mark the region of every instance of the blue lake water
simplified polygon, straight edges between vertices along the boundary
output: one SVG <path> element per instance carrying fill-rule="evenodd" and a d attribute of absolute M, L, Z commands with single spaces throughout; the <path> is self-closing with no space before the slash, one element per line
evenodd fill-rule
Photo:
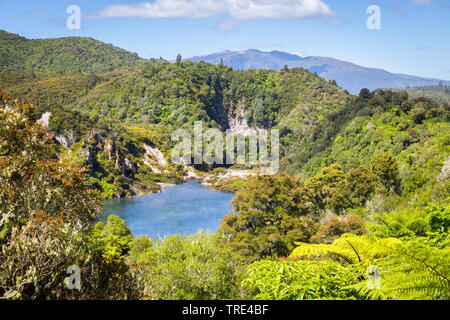
<path fill-rule="evenodd" d="M 167 186 L 163 188 L 164 192 L 141 196 L 130 199 L 119 199 L 107 200 L 104 204 L 105 214 L 100 217 L 101 222 L 105 222 L 108 215 L 114 214 L 125 220 L 135 236 L 146 235 L 154 239 L 168 235 L 179 234 L 188 234 L 197 232 L 199 228 L 206 230 L 216 231 L 223 217 L 232 211 L 232 206 L 230 203 L 235 194 L 231 194 L 208 190 L 198 181 L 190 181 L 186 183 L 172 186 Z"/>

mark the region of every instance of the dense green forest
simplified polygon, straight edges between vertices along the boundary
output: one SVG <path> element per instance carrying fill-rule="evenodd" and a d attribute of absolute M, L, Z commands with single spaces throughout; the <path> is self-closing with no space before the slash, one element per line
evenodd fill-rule
<path fill-rule="evenodd" d="M 107 63 L 96 66 L 69 58 L 75 65 L 58 64 L 56 58 L 73 50 L 45 54 L 46 62 L 34 54 L 19 68 L 4 59 L 22 55 L 33 46 L 54 48 L 53 40 L 28 40 L 2 33 L 0 62 L 12 67 L 0 71 L 0 202 L 0 297 L 11 299 L 386 299 L 450 299 L 450 107 L 445 100 L 411 95 L 406 91 L 364 89 L 355 96 L 303 69 L 237 71 L 225 66 L 189 62 L 145 61 L 101 44 L 95 46 L 85 43 L 86 39 L 62 40 L 80 49 L 99 50 Z M 170 137 L 173 130 L 182 127 L 191 130 L 193 122 L 201 120 L 208 127 L 222 129 L 275 128 L 280 130 L 281 172 L 271 176 L 261 175 L 232 180 L 216 187 L 234 192 L 233 211 L 224 217 L 217 232 L 170 237 L 156 241 L 146 237 L 134 237 L 125 221 L 111 215 L 105 223 L 96 223 L 103 198 L 131 196 L 160 190 L 159 183 L 182 181 L 187 168 L 170 162 L 169 155 L 173 147 Z M 68 290 L 64 281 L 69 265 L 80 265 L 84 283 L 80 290 Z M 225 169 L 201 165 L 195 168 L 216 172 Z M 46 113 L 49 117 L 47 125 L 43 123 Z M 79 69 L 78 63 L 90 69 Z"/>
<path fill-rule="evenodd" d="M 134 238 L 123 220 L 111 215 L 106 224 L 92 224 L 100 210 L 100 194 L 91 189 L 82 168 L 56 158 L 53 140 L 36 121 L 33 106 L 12 100 L 2 92 L 0 114 L 0 135 L 2 139 L 0 165 L 1 254 L 0 293 L 4 298 L 41 299 L 45 298 L 72 299 L 227 299 L 234 298 L 277 299 L 449 299 L 449 232 L 450 220 L 448 159 L 425 193 L 422 185 L 406 191 L 396 159 L 388 153 L 375 156 L 368 167 L 351 168 L 346 174 L 339 164 L 330 165 L 305 181 L 283 174 L 250 178 L 239 189 L 233 202 L 235 213 L 226 216 L 216 234 L 200 233 L 189 236 L 173 236 L 155 243 L 147 237 Z M 79 265 L 85 277 L 81 291 L 67 290 L 63 281 L 66 269 L 60 266 Z M 379 268 L 381 284 L 378 288 L 370 272 Z"/>
<path fill-rule="evenodd" d="M 108 197 L 114 194 L 118 196 L 134 195 L 133 185 L 152 182 L 178 181 L 180 169 L 171 164 L 164 176 L 160 174 L 152 178 L 143 164 L 144 151 L 141 145 L 136 144 L 133 148 L 123 145 L 134 138 L 134 131 L 148 139 L 137 142 L 158 147 L 167 156 L 172 146 L 169 138 L 173 129 L 183 127 L 190 128 L 195 121 L 203 121 L 206 126 L 225 130 L 239 126 L 246 128 L 282 128 L 286 144 L 306 137 L 321 123 L 327 121 L 326 116 L 338 111 L 351 101 L 352 97 L 334 84 L 329 83 L 303 69 L 284 70 L 280 72 L 262 70 L 236 71 L 228 67 L 187 61 L 179 64 L 163 63 L 151 63 L 142 67 L 118 69 L 109 73 L 57 75 L 53 74 L 29 75 L 4 71 L 0 73 L 0 85 L 15 97 L 32 101 L 38 106 L 35 112 L 38 117 L 47 112 L 51 112 L 48 127 L 51 132 L 64 137 L 70 136 L 69 153 L 82 160 L 81 153 L 95 136 L 114 141 L 119 150 L 117 169 L 123 168 L 126 158 L 137 170 L 127 173 L 123 170 L 113 170 L 102 160 L 105 147 L 93 151 L 95 163 L 90 163 L 93 186 L 101 190 Z M 139 179 L 135 171 L 144 171 Z M 111 161 L 115 155 L 106 157 Z M 144 182 L 142 176 L 148 177 Z"/>
<path fill-rule="evenodd" d="M 83 164 L 82 152 L 95 137 L 117 144 L 119 163 L 115 169 L 102 160 L 106 157 L 110 162 L 116 156 L 106 155 L 105 142 L 101 148 L 90 148 L 94 156 L 92 175 L 93 185 L 110 197 L 112 187 L 117 195 L 134 194 L 130 185 L 143 182 L 132 170 L 121 170 L 126 159 L 145 176 L 149 177 L 142 162 L 144 154 L 142 143 L 156 146 L 168 155 L 172 146 L 169 137 L 174 128 L 190 127 L 194 121 L 202 120 L 209 126 L 224 129 L 239 125 L 246 127 L 275 128 L 280 130 L 282 170 L 296 176 L 309 177 L 326 165 L 339 163 L 347 172 L 350 168 L 368 164 L 374 154 L 389 152 L 398 157 L 402 178 L 423 179 L 412 175 L 419 175 L 425 170 L 436 175 L 448 154 L 445 142 L 448 138 L 448 104 L 442 104 L 428 98 L 410 98 L 406 92 L 393 92 L 388 90 L 364 91 L 357 97 L 349 95 L 339 88 L 302 69 L 291 69 L 278 72 L 262 70 L 235 71 L 227 67 L 187 61 L 179 65 L 167 63 L 155 64 L 98 75 L 49 75 L 31 76 L 6 72 L 0 73 L 0 83 L 13 96 L 30 100 L 37 104 L 36 116 L 48 111 L 52 113 L 49 122 L 49 130 L 65 137 L 69 131 L 74 140 L 68 149 L 80 159 L 79 163 Z M 171 165 L 165 175 L 157 174 L 153 181 L 177 181 L 180 168 Z M 422 178 L 431 184 L 432 180 Z"/>
<path fill-rule="evenodd" d="M 119 67 L 143 65 L 148 62 L 135 54 L 90 38 L 81 38 L 77 37 L 67 38 L 43 39 L 27 39 L 0 29 L 0 69 L 16 72 L 27 73 L 72 73 L 81 72 L 86 73 L 111 71 Z"/>

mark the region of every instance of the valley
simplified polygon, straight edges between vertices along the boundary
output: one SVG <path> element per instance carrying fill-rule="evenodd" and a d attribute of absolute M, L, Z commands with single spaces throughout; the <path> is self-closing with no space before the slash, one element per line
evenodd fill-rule
<path fill-rule="evenodd" d="M 450 243 L 450 112 L 447 83 L 417 82 L 426 87 L 388 88 L 394 82 L 384 81 L 374 87 L 348 90 L 317 72 L 295 64 L 278 67 L 286 61 L 307 59 L 272 51 L 279 61 L 267 68 L 267 60 L 233 69 L 222 60 L 209 62 L 185 60 L 143 59 L 135 54 L 90 38 L 28 39 L 0 30 L 0 280 L 0 299 L 53 299 L 250 300 L 355 299 L 360 300 L 449 299 Z M 173 161 L 172 154 L 178 143 L 172 136 L 178 129 L 194 138 L 199 122 L 204 129 L 242 134 L 244 152 L 251 149 L 249 133 L 277 129 L 279 146 L 271 143 L 267 148 L 278 151 L 279 171 L 267 174 L 263 166 L 250 163 L 209 163 L 194 152 L 182 163 Z M 76 265 L 84 277 L 82 289 L 75 291 L 66 289 L 66 267 Z M 222 141 L 221 149 L 214 149 L 214 156 L 226 156 L 230 151 Z M 382 286 L 366 285 L 379 272 Z M 251 50 L 254 60 L 263 53 Z M 208 141 L 199 146 L 203 153 Z M 221 54 L 235 56 L 230 50 Z"/>

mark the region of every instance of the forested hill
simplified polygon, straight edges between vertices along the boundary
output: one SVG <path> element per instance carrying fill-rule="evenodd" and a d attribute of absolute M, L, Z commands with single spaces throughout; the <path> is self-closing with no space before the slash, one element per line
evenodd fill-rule
<path fill-rule="evenodd" d="M 276 128 L 280 130 L 281 170 L 304 179 L 316 174 L 320 169 L 332 164 L 340 164 L 346 171 L 359 166 L 368 166 L 374 156 L 388 151 L 400 163 L 400 173 L 408 192 L 414 193 L 416 189 L 427 190 L 435 181 L 449 153 L 449 105 L 429 99 L 411 96 L 405 91 L 378 90 L 371 92 L 365 88 L 356 96 L 350 95 L 333 81 L 328 81 L 303 68 L 283 68 L 279 71 L 263 70 L 235 70 L 222 64 L 216 65 L 203 62 L 181 61 L 170 63 L 166 61 L 143 62 L 135 59 L 136 64 L 146 63 L 141 66 L 126 66 L 106 72 L 28 73 L 23 69 L 0 71 L 0 86 L 9 94 L 22 100 L 30 100 L 37 105 L 36 117 L 50 113 L 48 127 L 62 146 L 58 152 L 64 156 L 71 156 L 77 163 L 89 166 L 90 183 L 108 197 L 133 195 L 149 187 L 153 190 L 158 187 L 157 182 L 177 182 L 181 177 L 182 169 L 170 163 L 169 156 L 172 146 L 170 136 L 174 129 L 189 127 L 195 121 L 203 121 L 205 126 L 240 131 L 256 128 Z M 99 42 L 99 56 L 106 57 L 115 49 Z M 73 63 L 86 64 L 70 57 L 61 62 L 62 69 L 70 70 Z M 97 41 L 88 39 L 75 39 L 73 46 L 75 52 L 83 52 L 83 41 Z M 44 57 L 50 61 L 49 69 L 57 67 L 58 54 L 50 53 Z M 10 41 L 35 42 L 3 33 Z M 168 163 L 156 161 L 163 152 Z M 9 52 L 2 56 L 16 61 Z M 11 45 L 8 50 L 17 52 L 17 46 Z M 203 166 L 197 169 L 211 170 L 211 167 Z M 96 51 L 90 45 L 87 52 Z"/>
<path fill-rule="evenodd" d="M 340 109 L 352 97 L 337 86 L 301 68 L 285 70 L 279 72 L 267 70 L 233 70 L 229 67 L 187 61 L 179 64 L 165 63 L 150 64 L 140 67 L 119 69 L 108 73 L 59 75 L 51 74 L 30 75 L 12 72 L 0 72 L 0 86 L 8 89 L 9 93 L 20 98 L 33 100 L 42 112 L 53 111 L 60 106 L 84 112 L 105 122 L 116 121 L 139 125 L 149 125 L 156 124 L 182 126 L 201 119 L 211 125 L 225 129 L 243 129 L 251 127 L 274 127 L 283 121 L 293 128 L 305 121 L 304 131 L 330 112 Z"/>
<path fill-rule="evenodd" d="M 149 62 L 135 54 L 91 38 L 72 37 L 49 39 L 27 39 L 23 37 L 0 30 L 0 69 L 10 71 L 24 73 L 74 73 L 78 72 L 89 73 L 106 72 L 121 67 L 139 66 Z"/>
<path fill-rule="evenodd" d="M 105 192 L 114 188 L 114 193 L 123 195 L 134 180 L 146 167 L 144 144 L 156 146 L 167 155 L 171 146 L 163 143 L 170 140 L 170 132 L 177 128 L 189 126 L 195 121 L 203 121 L 205 126 L 243 131 L 253 128 L 270 128 L 283 125 L 283 138 L 289 143 L 311 135 L 320 123 L 326 122 L 329 115 L 342 109 L 353 98 L 339 87 L 301 68 L 284 70 L 279 72 L 267 70 L 233 70 L 229 67 L 187 61 L 179 63 L 150 63 L 144 66 L 124 68 L 105 73 L 85 74 L 28 74 L 4 71 L 0 73 L 0 86 L 13 96 L 23 100 L 32 100 L 38 107 L 36 116 L 40 118 L 43 113 L 50 112 L 49 129 L 71 149 L 70 153 L 81 159 L 87 155 L 92 155 L 89 164 L 95 183 Z M 138 179 L 148 185 L 156 172 L 160 181 L 167 180 L 153 169 Z M 110 154 L 107 149 L 109 145 L 116 145 L 117 154 Z M 100 150 L 88 146 L 104 145 Z M 167 174 L 176 174 L 173 167 Z M 105 143 L 90 143 L 104 139 Z M 122 174 L 127 180 L 119 179 Z M 128 162 L 130 169 L 125 168 Z"/>

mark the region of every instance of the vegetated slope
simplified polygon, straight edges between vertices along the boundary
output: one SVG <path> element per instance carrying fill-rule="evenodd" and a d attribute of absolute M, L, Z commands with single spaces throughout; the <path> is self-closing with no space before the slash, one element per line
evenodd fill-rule
<path fill-rule="evenodd" d="M 87 72 L 106 72 L 121 67 L 142 65 L 146 63 L 145 59 L 141 58 L 136 54 L 90 38 L 73 37 L 49 39 L 27 39 L 23 37 L 0 30 L 0 69 L 3 70 L 25 73 L 64 73 Z"/>
<path fill-rule="evenodd" d="M 47 74 L 27 75 L 10 72 L 0 72 L 0 83 L 12 96 L 34 101 L 38 105 L 37 118 L 50 111 L 49 129 L 70 144 L 71 155 L 84 154 L 78 157 L 91 167 L 91 175 L 97 179 L 94 183 L 106 185 L 102 179 L 108 176 L 107 183 L 121 187 L 114 190 L 125 190 L 126 181 L 119 181 L 118 176 L 132 177 L 138 175 L 146 153 L 143 143 L 161 149 L 168 159 L 170 147 L 170 131 L 180 127 L 190 127 L 194 121 L 204 121 L 205 126 L 243 131 L 253 128 L 275 128 L 283 121 L 290 129 L 309 136 L 315 126 L 326 119 L 326 115 L 343 108 L 352 97 L 340 88 L 327 82 L 304 69 L 293 69 L 286 71 L 254 70 L 244 71 L 203 63 L 184 62 L 179 65 L 167 63 L 154 63 L 141 67 L 117 69 L 111 72 L 97 75 L 89 74 L 51 75 Z M 135 143 L 125 142 L 136 138 L 128 132 L 130 127 L 145 130 L 146 134 L 157 138 Z M 169 163 L 165 177 L 151 169 L 158 176 L 156 181 L 164 181 L 168 174 L 171 180 L 177 169 Z M 114 162 L 112 166 L 94 160 L 98 152 L 106 154 L 96 158 Z M 109 150 L 113 144 L 121 142 L 117 156 Z M 160 137 L 166 131 L 165 138 Z"/>
<path fill-rule="evenodd" d="M 31 105 L 9 100 L 0 89 L 1 151 L 1 212 L 7 218 L 3 228 L 0 281 L 0 295 L 4 298 L 51 299 L 136 299 L 380 299 L 448 299 L 449 277 L 450 112 L 449 105 L 424 98 L 409 98 L 407 91 L 362 90 L 358 97 L 351 96 L 335 85 L 303 69 L 233 71 L 228 67 L 186 62 L 179 64 L 158 64 L 120 69 L 102 74 L 23 74 L 4 71 L 0 73 L 0 83 L 14 95 L 38 101 L 41 106 L 34 114 Z M 123 220 L 111 215 L 106 225 L 100 223 L 90 228 L 100 209 L 96 196 L 87 189 L 80 169 L 57 158 L 54 153 L 88 167 L 90 185 L 100 189 L 105 197 L 134 195 L 140 192 L 158 190 L 157 182 L 176 181 L 184 169 L 163 158 L 171 149 L 170 135 L 173 129 L 191 124 L 202 119 L 209 126 L 240 131 L 253 127 L 280 128 L 283 155 L 282 168 L 293 174 L 311 178 L 302 181 L 284 174 L 256 177 L 240 188 L 233 202 L 235 214 L 226 215 L 216 235 L 173 236 L 157 243 L 142 237 L 134 238 Z M 68 292 L 63 280 L 66 266 L 80 265 L 89 277 L 80 291 Z M 56 135 L 52 141 L 36 123 L 36 118 L 51 112 L 47 128 Z M 383 287 L 370 290 L 367 274 L 376 275 L 374 266 L 381 272 Z M 260 260 L 249 266 L 242 262 Z M 308 261 L 289 261 L 284 258 L 292 258 Z"/>
<path fill-rule="evenodd" d="M 0 85 L 4 86 L 13 95 L 23 99 L 32 99 L 39 107 L 41 112 L 49 111 L 56 106 L 64 106 L 102 119 L 106 122 L 115 121 L 140 125 L 155 124 L 182 126 L 201 119 L 210 125 L 226 129 L 242 130 L 252 127 L 272 128 L 283 122 L 287 123 L 294 129 L 305 117 L 310 121 L 323 119 L 323 115 L 342 108 L 352 98 L 340 88 L 331 84 L 303 69 L 292 69 L 287 71 L 253 70 L 244 71 L 202 63 L 184 62 L 180 65 L 167 63 L 151 64 L 143 67 L 119 69 L 109 73 L 94 75 L 75 74 L 71 75 L 51 75 L 27 76 L 8 72 L 0 73 Z"/>
<path fill-rule="evenodd" d="M 363 92 L 345 112 L 337 112 L 326 122 L 320 125 L 312 137 L 308 137 L 298 144 L 294 141 L 286 143 L 288 149 L 283 165 L 291 174 L 307 177 L 312 175 L 325 166 L 336 163 L 342 165 L 344 171 L 360 166 L 369 166 L 373 156 L 387 152 L 393 155 L 399 164 L 400 176 L 403 182 L 403 195 L 406 196 L 414 190 L 427 190 L 427 195 L 423 198 L 436 197 L 440 191 L 433 188 L 440 176 L 447 174 L 444 163 L 449 162 L 450 148 L 450 108 L 448 104 L 440 105 L 432 99 L 424 98 L 407 99 L 407 93 L 394 93 L 390 91 L 377 90 L 373 92 Z"/>
<path fill-rule="evenodd" d="M 437 85 L 440 80 L 413 76 L 402 74 L 396 74 L 380 69 L 363 67 L 349 62 L 327 57 L 313 56 L 305 57 L 278 51 L 265 52 L 253 49 L 241 51 L 230 51 L 228 50 L 208 55 L 192 57 L 188 60 L 197 61 L 204 61 L 209 63 L 218 64 L 223 63 L 236 69 L 263 69 L 280 70 L 286 65 L 291 68 L 298 67 L 307 69 L 311 72 L 315 73 L 327 80 L 335 80 L 337 84 L 348 91 L 353 94 L 358 94 L 362 88 L 372 89 L 394 87 L 401 88 L 412 86 Z"/>
<path fill-rule="evenodd" d="M 418 87 L 418 86 L 405 89 L 411 97 L 416 98 L 421 97 L 425 97 L 433 99 L 441 104 L 444 103 L 450 104 L 450 85 L 445 85 L 442 83 L 435 86 L 426 86 Z M 393 89 L 393 91 L 397 91 L 399 89 Z"/>
<path fill-rule="evenodd" d="M 164 181 L 177 178 L 177 167 L 171 164 L 164 174 L 156 172 L 144 162 L 146 151 L 142 143 L 159 148 L 167 156 L 171 149 L 170 132 L 179 127 L 190 127 L 194 121 L 203 120 L 205 126 L 242 131 L 252 128 L 276 128 L 280 130 L 281 150 L 281 169 L 306 178 L 316 173 L 320 168 L 335 163 L 343 164 L 344 170 L 361 165 L 367 165 L 375 154 L 390 152 L 401 162 L 403 179 L 410 175 L 416 184 L 436 176 L 448 154 L 447 140 L 448 122 L 448 105 L 440 105 L 428 99 L 408 99 L 407 92 L 374 91 L 363 90 L 359 97 L 351 96 L 335 85 L 301 68 L 277 71 L 263 70 L 233 70 L 229 67 L 186 61 L 180 64 L 161 63 L 132 68 L 125 68 L 98 75 L 75 74 L 71 75 L 43 75 L 27 76 L 6 72 L 0 73 L 0 84 L 15 96 L 31 99 L 39 104 L 39 116 L 46 111 L 52 112 L 49 124 L 51 131 L 64 135 L 71 129 L 75 136 L 72 152 L 76 149 L 79 154 L 89 145 L 92 154 L 99 154 L 97 163 L 91 161 L 92 173 L 101 190 L 126 190 L 131 181 L 120 177 L 137 177 L 141 171 L 145 173 L 139 181 Z M 109 152 L 113 139 L 120 146 L 118 156 Z M 144 135 L 154 137 L 146 141 L 135 138 Z M 427 174 L 413 177 L 418 168 Z M 142 131 L 137 137 L 130 129 Z M 79 120 L 81 115 L 90 120 Z"/>
<path fill-rule="evenodd" d="M 400 180 L 397 162 L 389 153 L 372 158 L 371 168 L 354 168 L 345 175 L 339 164 L 329 166 L 304 183 L 285 174 L 255 177 L 239 190 L 233 202 L 235 214 L 226 215 L 216 235 L 199 233 L 189 236 L 172 236 L 155 243 L 147 237 L 134 238 L 125 221 L 115 216 L 109 216 L 106 225 L 93 223 L 101 210 L 100 199 L 85 185 L 81 169 L 56 158 L 51 139 L 36 122 L 31 105 L 11 100 L 0 89 L 1 180 L 0 214 L 6 218 L 2 228 L 0 283 L 0 297 L 7 299 L 319 299 L 427 299 L 449 300 L 449 215 L 450 159 L 446 160 L 435 180 L 428 177 L 439 168 L 443 154 L 449 151 L 448 123 L 449 107 L 423 98 L 408 101 L 406 93 L 394 94 L 387 91 L 364 91 L 347 106 L 330 115 L 331 124 L 342 124 L 341 139 L 332 139 L 331 154 L 342 155 L 338 141 L 346 142 L 344 150 L 355 149 L 355 155 L 368 145 L 361 140 L 366 135 L 372 143 L 396 153 L 398 144 L 392 138 L 398 135 L 406 150 L 412 147 L 406 158 L 413 173 Z M 80 265 L 86 280 L 80 290 L 68 290 L 64 281 L 66 266 Z M 358 118 L 371 116 L 383 131 L 371 137 L 363 128 L 375 133 L 373 125 L 358 122 Z M 88 142 L 92 148 L 103 149 L 108 140 L 91 133 Z M 149 133 L 122 125 L 139 144 Z M 410 140 L 400 133 L 407 126 L 416 127 L 419 139 Z M 133 154 L 134 142 L 124 137 L 121 145 Z M 367 274 L 381 276 L 383 286 L 368 281 Z M 321 127 L 311 138 L 316 139 L 328 130 L 323 122 Z M 120 148 L 107 148 L 100 155 L 107 158 Z M 355 156 L 350 154 L 338 160 L 345 164 L 355 160 Z M 405 163 L 401 151 L 397 155 L 401 165 Z M 389 135 L 386 141 L 378 139 L 383 132 Z M 104 163 L 113 165 L 115 159 L 105 159 Z M 407 206 L 402 210 L 401 205 L 405 200 Z M 417 136 L 408 130 L 410 137 Z M 423 168 L 432 170 L 420 173 Z"/>

